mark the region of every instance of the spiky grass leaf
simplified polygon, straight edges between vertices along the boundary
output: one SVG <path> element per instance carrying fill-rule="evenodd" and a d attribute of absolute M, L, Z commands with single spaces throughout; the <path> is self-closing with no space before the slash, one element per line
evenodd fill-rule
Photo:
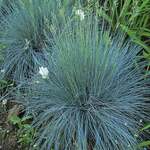
<path fill-rule="evenodd" d="M 150 81 L 142 76 L 142 70 L 146 63 L 142 61 L 136 56 L 140 50 L 139 46 L 134 45 L 120 33 L 114 34 L 110 34 L 108 30 L 104 30 L 104 28 L 99 29 L 99 25 L 95 19 L 86 19 L 81 22 L 76 22 L 73 27 L 68 25 L 65 30 L 60 36 L 54 35 L 55 42 L 53 55 L 50 59 L 50 67 L 49 77 L 46 79 L 42 79 L 40 75 L 37 75 L 25 102 L 28 111 L 35 116 L 33 126 L 37 128 L 37 136 L 35 143 L 40 146 L 40 150 L 45 149 L 66 150 L 70 149 L 75 150 L 86 150 L 90 149 L 101 150 L 122 150 L 135 149 L 137 142 L 136 138 L 134 136 L 137 131 L 140 124 L 139 120 L 148 118 L 148 117 L 144 110 L 149 107 L 149 103 L 144 103 L 148 100 L 143 96 L 149 93 L 149 90 L 146 85 Z"/>
<path fill-rule="evenodd" d="M 6 50 L 6 54 L 5 57 L 6 57 L 3 68 L 5 71 L 4 77 L 9 78 L 11 78 L 16 81 L 21 82 L 25 80 L 26 79 L 31 78 L 32 74 L 36 72 L 39 65 L 45 64 L 47 63 L 46 56 L 48 52 L 47 50 L 47 46 L 49 46 L 50 48 L 51 43 L 47 41 L 47 37 L 52 39 L 51 31 L 54 30 L 58 30 L 53 26 L 51 25 L 52 19 L 55 16 L 59 17 L 60 22 L 63 17 L 64 17 L 61 13 L 61 18 L 59 13 L 58 12 L 59 8 L 63 7 L 64 6 L 60 6 L 60 0 L 56 1 L 46 0 L 43 1 L 39 0 L 33 0 L 29 1 L 17 1 L 17 3 L 13 5 L 13 13 L 10 13 L 7 17 L 3 17 L 1 23 L 0 34 L 1 32 L 0 38 L 0 42 L 6 45 L 7 46 Z M 49 53 L 50 55 L 51 51 L 49 48 Z"/>
<path fill-rule="evenodd" d="M 107 21 L 112 27 L 113 31 L 116 28 L 121 27 L 123 31 L 127 33 L 128 36 L 137 44 L 141 46 L 146 50 L 148 54 L 150 54 L 149 39 L 149 32 L 150 26 L 149 22 L 150 18 L 149 12 L 150 14 L 150 1 L 148 0 L 113 0 L 89 1 L 87 0 L 86 9 L 92 11 L 97 12 L 97 15 L 101 17 Z M 146 56 L 145 58 L 149 61 L 149 58 L 148 60 Z M 149 62 L 148 61 L 148 66 L 149 66 Z"/>

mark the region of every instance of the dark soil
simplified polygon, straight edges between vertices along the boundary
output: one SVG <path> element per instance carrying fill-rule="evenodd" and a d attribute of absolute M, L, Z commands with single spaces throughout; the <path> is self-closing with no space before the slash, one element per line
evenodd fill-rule
<path fill-rule="evenodd" d="M 12 114 L 11 113 L 17 113 L 17 109 L 14 110 L 16 111 L 14 112 L 12 111 L 14 107 L 16 108 L 17 104 L 16 106 L 16 103 L 9 102 L 9 103 L 6 104 L 8 105 L 2 105 L 2 103 L 0 103 L 0 150 L 27 150 L 27 149 L 22 147 L 18 142 L 17 133 L 18 128 L 10 123 L 9 124 L 8 116 Z"/>

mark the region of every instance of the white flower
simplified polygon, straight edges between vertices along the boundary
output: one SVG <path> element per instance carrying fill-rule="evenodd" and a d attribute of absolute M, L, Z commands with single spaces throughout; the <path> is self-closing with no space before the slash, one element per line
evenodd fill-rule
<path fill-rule="evenodd" d="M 138 137 L 138 134 L 134 134 L 134 137 Z"/>
<path fill-rule="evenodd" d="M 36 85 L 37 84 L 41 83 L 39 81 L 35 81 Z"/>
<path fill-rule="evenodd" d="M 49 71 L 48 70 L 46 67 L 40 67 L 39 69 L 39 73 L 42 77 L 44 79 L 48 78 Z"/>
<path fill-rule="evenodd" d="M 138 121 L 141 123 L 144 121 L 141 119 Z"/>
<path fill-rule="evenodd" d="M 2 101 L 2 105 L 6 105 L 7 103 L 7 99 L 5 99 Z"/>
<path fill-rule="evenodd" d="M 35 143 L 33 146 L 34 148 L 38 146 L 36 145 Z"/>
<path fill-rule="evenodd" d="M 119 141 L 115 140 L 115 143 L 118 144 L 118 142 Z"/>
<path fill-rule="evenodd" d="M 11 131 L 8 130 L 5 132 L 9 133 Z"/>
<path fill-rule="evenodd" d="M 125 121 L 124 125 L 127 126 L 128 125 Z"/>
<path fill-rule="evenodd" d="M 24 49 L 27 50 L 29 48 L 30 42 L 28 39 L 25 39 L 25 45 Z"/>
<path fill-rule="evenodd" d="M 13 86 L 14 84 L 13 83 L 8 86 Z"/>
<path fill-rule="evenodd" d="M 81 21 L 84 20 L 85 16 L 84 11 L 80 9 L 79 9 L 77 10 L 76 10 L 75 14 L 79 16 Z"/>
<path fill-rule="evenodd" d="M 6 71 L 3 69 L 2 68 L 1 73 L 4 73 Z"/>

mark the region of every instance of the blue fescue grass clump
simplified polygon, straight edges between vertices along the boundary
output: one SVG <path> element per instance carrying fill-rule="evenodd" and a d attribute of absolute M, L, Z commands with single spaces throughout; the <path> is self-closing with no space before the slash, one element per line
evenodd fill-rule
<path fill-rule="evenodd" d="M 36 76 L 34 81 L 31 85 L 31 90 L 28 94 L 25 104 L 29 113 L 33 114 L 34 118 L 34 126 L 37 130 L 37 137 L 34 144 L 40 147 L 41 150 L 49 149 L 60 150 L 124 150 L 135 149 L 137 142 L 135 135 L 140 125 L 140 120 L 149 118 L 145 112 L 145 110 L 149 107 L 149 103 L 144 103 L 148 100 L 144 96 L 150 92 L 146 85 L 150 81 L 142 75 L 142 70 L 145 66 L 145 62 L 141 60 L 137 55 L 141 49 L 137 46 L 132 44 L 130 40 L 125 39 L 121 33 L 111 34 L 105 29 L 100 27 L 95 19 L 85 19 L 78 23 L 76 22 L 73 27 L 66 26 L 65 30 L 60 36 L 54 35 L 55 42 L 54 47 L 54 52 L 50 59 L 49 74 L 44 80 L 40 74 Z"/>
<path fill-rule="evenodd" d="M 50 41 L 48 43 L 47 41 L 47 37 L 50 39 L 52 35 L 51 34 L 51 30 L 55 30 L 55 27 L 51 26 L 52 17 L 55 15 L 56 11 L 58 11 L 59 3 L 58 3 L 54 1 L 44 0 L 18 1 L 16 0 L 16 3 L 13 3 L 13 12 L 8 14 L 7 16 L 2 17 L 1 25 L 0 30 L 0 42 L 5 45 L 6 45 L 6 50 L 5 48 L 6 53 L 5 56 L 6 58 L 4 63 L 3 70 L 5 70 L 4 77 L 7 78 L 12 79 L 18 82 L 23 81 L 29 78 L 33 75 L 32 74 L 36 72 L 39 66 L 39 65 L 47 63 L 46 57 L 47 53 L 48 52 L 46 47 L 51 45 Z M 49 55 L 51 50 L 49 48 Z"/>
<path fill-rule="evenodd" d="M 13 10 L 14 3 L 15 5 L 18 0 L 0 0 L 0 18 L 6 16 L 12 12 Z"/>

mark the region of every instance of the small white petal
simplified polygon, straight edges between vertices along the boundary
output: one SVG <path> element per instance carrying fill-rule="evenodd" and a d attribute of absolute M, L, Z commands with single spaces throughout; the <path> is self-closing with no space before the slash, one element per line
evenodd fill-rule
<path fill-rule="evenodd" d="M 7 103 L 7 99 L 5 99 L 2 101 L 2 105 L 6 105 Z"/>
<path fill-rule="evenodd" d="M 44 79 L 48 78 L 49 71 L 48 70 L 46 67 L 40 67 L 39 69 L 39 73 L 42 77 Z"/>
<path fill-rule="evenodd" d="M 3 69 L 2 68 L 1 73 L 4 73 L 6 71 Z"/>
<path fill-rule="evenodd" d="M 138 137 L 138 134 L 135 134 L 134 137 Z"/>
<path fill-rule="evenodd" d="M 11 86 L 15 85 L 13 84 L 13 83 L 9 85 Z"/>
<path fill-rule="evenodd" d="M 37 147 L 36 143 L 35 145 L 34 143 L 33 147 Z"/>
<path fill-rule="evenodd" d="M 28 39 L 25 39 L 25 47 L 24 48 L 25 50 L 29 48 L 30 42 Z"/>
<path fill-rule="evenodd" d="M 9 133 L 11 131 L 8 130 L 5 132 Z"/>
<path fill-rule="evenodd" d="M 127 126 L 128 125 L 125 121 L 124 125 Z"/>
<path fill-rule="evenodd" d="M 39 81 L 35 81 L 35 83 L 39 84 L 40 82 Z"/>
<path fill-rule="evenodd" d="M 143 121 L 141 118 L 139 122 L 142 123 Z"/>
<path fill-rule="evenodd" d="M 79 16 L 81 21 L 84 20 L 85 16 L 84 11 L 80 9 L 79 9 L 77 10 L 76 10 L 75 14 Z"/>
<path fill-rule="evenodd" d="M 118 144 L 118 142 L 119 141 L 115 140 L 115 143 Z"/>

